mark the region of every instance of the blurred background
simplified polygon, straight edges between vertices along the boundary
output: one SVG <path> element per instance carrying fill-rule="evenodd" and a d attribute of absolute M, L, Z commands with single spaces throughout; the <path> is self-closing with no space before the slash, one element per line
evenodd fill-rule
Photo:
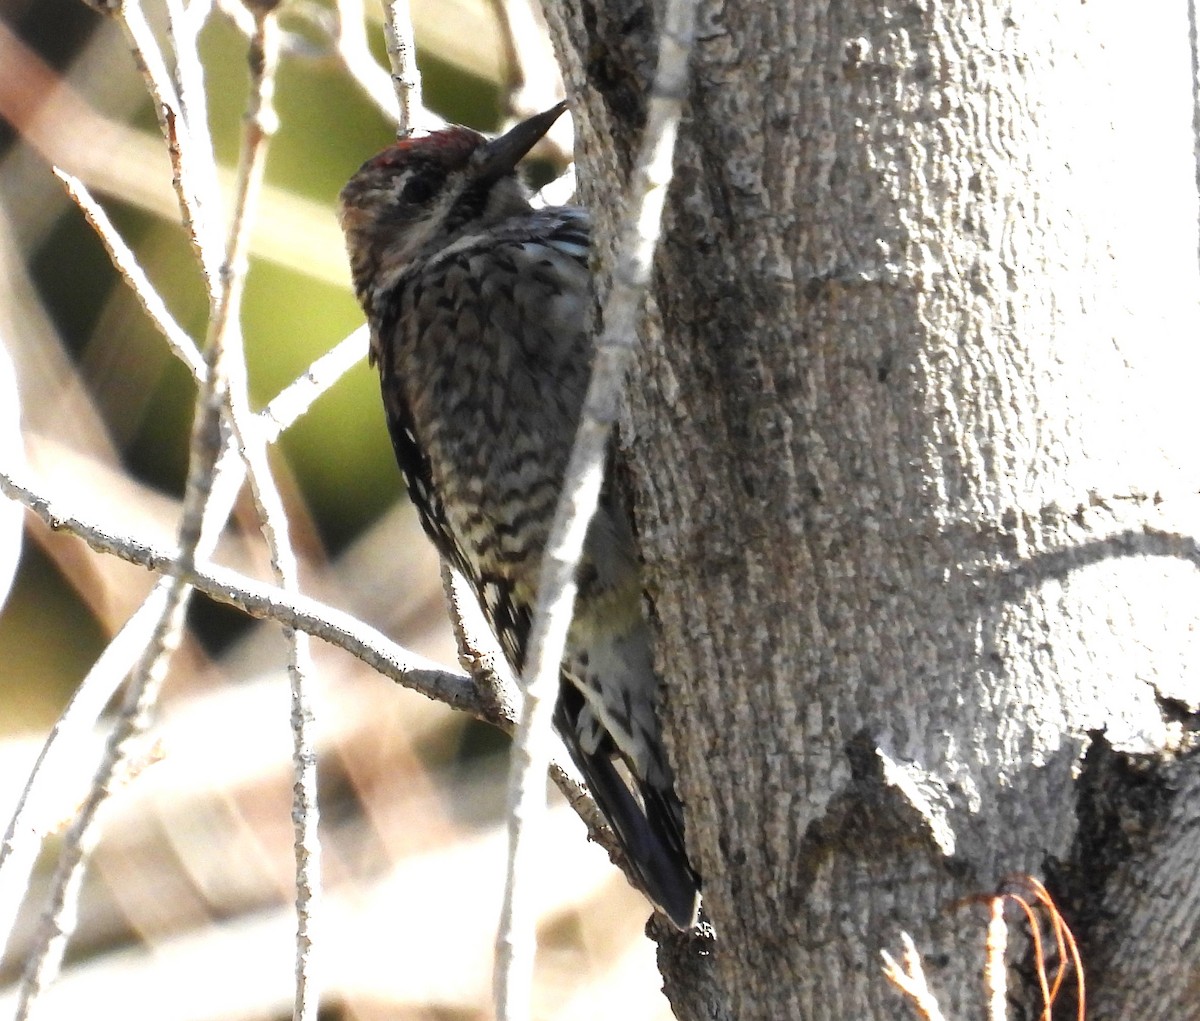
<path fill-rule="evenodd" d="M 181 227 L 155 115 L 119 28 L 77 0 L 3 0 L 0 20 L 0 464 L 22 457 L 40 489 L 114 527 L 170 545 L 178 520 L 194 389 L 49 168 L 56 164 L 81 178 L 97 195 L 185 330 L 202 338 L 208 313 L 198 272 Z M 62 977 L 44 999 L 45 1016 L 193 1019 L 291 1017 L 293 950 L 290 703 L 280 632 L 197 595 L 145 750 L 113 803 L 90 867 Z M 348 655 L 318 644 L 316 681 L 327 904 L 321 955 L 327 1018 L 480 1018 L 490 1016 L 492 941 L 503 882 L 504 738 L 371 672 Z M 362 160 L 391 139 L 393 127 L 328 46 L 329 8 L 294 0 L 282 16 L 290 38 L 277 86 L 281 127 L 270 150 L 263 213 L 254 233 L 244 323 L 252 397 L 260 407 L 360 324 L 333 209 L 337 191 Z M 272 453 L 308 593 L 355 614 L 417 653 L 455 665 L 436 561 L 404 497 L 383 422 L 376 381 L 364 358 L 285 435 Z M 153 577 L 46 527 L 0 498 L 0 599 L 12 583 L 0 613 L 0 828 L 7 822 L 46 734 L 79 682 L 152 586 Z M 544 909 L 536 1011 L 543 1018 L 669 1019 L 643 926 L 649 912 L 555 794 L 544 864 Z M 487 130 L 554 101 L 554 71 L 517 53 L 532 43 L 526 6 L 480 0 L 413 0 L 425 104 L 443 117 Z M 223 168 L 235 166 L 247 89 L 245 15 L 232 1 L 215 9 L 201 38 L 214 142 Z M 57 775 L 49 838 L 0 969 L 0 1019 L 15 1010 L 13 988 L 30 947 L 61 832 L 80 802 L 103 741 L 103 727 Z M 215 559 L 260 579 L 270 572 L 245 493 Z M 378 10 L 367 9 L 374 58 L 385 62 Z M 539 36 L 532 49 L 544 63 L 548 44 Z"/>

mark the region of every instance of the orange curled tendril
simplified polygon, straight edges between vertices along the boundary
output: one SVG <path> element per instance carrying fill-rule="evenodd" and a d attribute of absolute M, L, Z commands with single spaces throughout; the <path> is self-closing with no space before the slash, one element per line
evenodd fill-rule
<path fill-rule="evenodd" d="M 1077 1021 L 1085 1021 L 1086 1007 L 1084 974 L 1080 955 L 1073 935 L 1044 885 L 1033 876 L 1011 876 L 1002 882 L 999 891 L 990 901 L 994 920 L 1002 915 L 1004 902 L 1015 904 L 1026 916 L 1032 940 L 1037 977 L 1043 1001 L 1041 1021 L 1052 1021 L 1052 1009 L 1065 981 L 1067 969 L 1062 963 L 1069 957 L 1075 973 L 1077 992 Z M 1059 963 L 1051 984 L 1046 971 L 1046 956 L 1038 919 L 1039 911 L 1047 919 L 1055 941 L 1056 956 Z M 996 974 L 995 969 L 1003 967 L 1003 940 L 992 941 L 990 924 L 989 929 L 988 956 L 985 973 Z M 993 959 L 993 942 L 998 944 L 998 954 Z"/>

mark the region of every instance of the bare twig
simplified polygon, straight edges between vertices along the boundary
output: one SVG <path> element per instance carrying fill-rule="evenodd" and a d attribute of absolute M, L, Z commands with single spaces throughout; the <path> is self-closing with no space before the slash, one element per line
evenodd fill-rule
<path fill-rule="evenodd" d="M 422 109 L 421 80 L 417 69 L 414 35 L 408 0 L 384 0 L 385 32 L 393 82 L 399 111 L 397 137 L 407 137 L 415 128 L 413 113 Z"/>
<path fill-rule="evenodd" d="M 985 957 L 983 979 L 987 1003 L 988 1021 L 1007 1021 L 1007 966 L 1004 959 L 1007 946 L 1008 929 L 1004 916 L 1004 898 L 998 896 L 991 899 L 985 945 Z M 1036 928 L 1036 921 L 1031 918 L 1032 923 Z"/>
<path fill-rule="evenodd" d="M 111 261 L 133 291 L 140 305 L 163 336 L 171 350 L 186 366 L 197 380 L 202 379 L 207 368 L 195 343 L 174 318 L 102 207 L 97 203 L 83 183 L 71 175 L 56 167 L 54 173 L 64 185 L 68 195 L 79 207 L 85 218 L 95 231 L 109 254 Z"/>
<path fill-rule="evenodd" d="M 40 793 L 48 786 L 52 788 L 57 762 L 73 753 L 82 735 L 91 731 L 104 709 L 148 642 L 164 609 L 164 599 L 172 579 L 162 579 L 97 660 L 47 738 L 0 846 L 0 932 L 11 938 L 17 911 L 45 831 Z M 315 362 L 308 371 L 278 395 L 260 415 L 257 430 L 264 441 L 272 442 L 307 410 L 313 402 L 362 357 L 367 345 L 361 328 Z M 107 219 L 82 188 L 75 197 L 109 249 L 114 260 L 165 335 L 177 331 L 188 345 L 192 344 L 165 311 L 157 317 L 151 309 L 162 302 L 115 231 L 101 229 L 108 226 Z M 227 450 L 218 467 L 207 511 L 213 520 L 226 521 L 244 477 L 237 451 Z M 434 664 L 416 668 L 404 666 L 404 658 L 367 654 L 363 658 L 394 679 L 414 673 L 438 674 Z M 208 371 L 193 347 L 178 343 L 171 347 L 189 366 Z M 209 528 L 197 552 L 199 559 L 209 556 L 218 532 Z M 262 607 L 268 604 L 260 597 L 256 608 L 244 602 L 240 608 L 259 616 L 270 616 Z M 446 684 L 437 682 L 433 690 L 444 693 Z M 69 191 L 75 181 L 63 174 Z"/>
<path fill-rule="evenodd" d="M 212 506 L 206 506 L 207 497 L 213 488 L 217 445 L 214 439 L 220 428 L 219 405 L 204 416 L 197 416 L 175 561 L 179 571 L 164 584 L 156 618 L 128 677 L 126 691 L 89 791 L 65 834 L 33 952 L 29 955 L 19 988 L 16 1021 L 27 1021 L 41 992 L 60 970 L 68 939 L 74 928 L 85 863 L 98 838 L 102 810 L 119 784 L 119 777 L 136 741 L 147 727 L 171 658 L 180 640 L 192 587 L 183 576 L 194 565 L 197 547 L 205 540 L 214 543 L 219 524 Z M 211 364 L 201 394 L 211 391 Z"/>
<path fill-rule="evenodd" d="M 254 18 L 249 9 L 239 0 L 216 0 L 215 8 L 225 17 L 248 39 L 254 31 Z"/>
<path fill-rule="evenodd" d="M 238 282 L 245 280 L 250 227 L 262 187 L 268 144 L 278 125 L 273 99 L 279 55 L 279 29 L 273 5 L 255 5 L 255 31 L 250 40 L 251 89 L 240 162 L 235 208 L 223 273 L 230 281 L 230 326 L 223 358 L 228 371 L 227 410 L 247 471 L 262 531 L 268 546 L 274 573 L 285 593 L 299 591 L 299 568 L 287 535 L 286 513 L 268 464 L 266 445 L 250 411 L 243 350 L 235 316 L 241 293 Z M 316 1021 L 320 988 L 315 977 L 314 938 L 320 903 L 320 859 L 314 719 L 306 683 L 312 667 L 307 636 L 289 625 L 284 627 L 289 646 L 288 674 L 291 686 L 294 751 L 293 817 L 295 832 L 297 934 L 296 939 L 296 991 L 293 1015 L 296 1021 Z"/>
<path fill-rule="evenodd" d="M 126 694 L 89 792 L 66 835 L 51 882 L 51 892 L 33 953 L 28 959 L 21 983 L 16 1021 L 29 1018 L 38 995 L 59 971 L 68 939 L 75 925 L 77 901 L 82 884 L 84 864 L 98 837 L 101 811 L 115 787 L 115 781 L 135 739 L 146 729 L 171 657 L 179 643 L 191 590 L 185 582 L 176 578 L 167 587 L 159 619 L 130 676 Z M 194 431 L 191 465 L 180 532 L 180 563 L 190 564 L 206 523 L 204 509 L 213 478 L 220 420 L 197 416 L 201 427 Z"/>
<path fill-rule="evenodd" d="M 183 0 L 166 0 L 168 42 L 176 56 L 174 70 L 180 117 L 186 128 L 187 144 L 183 158 L 187 160 L 195 181 L 195 191 L 205 217 L 204 230 L 212 232 L 212 236 L 203 238 L 205 242 L 216 241 L 217 225 L 221 220 L 221 192 L 218 184 L 216 159 L 208 121 L 207 101 L 201 64 L 198 58 L 198 38 L 211 9 L 211 0 L 192 0 L 185 12 Z M 210 297 L 215 285 L 210 276 Z"/>
<path fill-rule="evenodd" d="M 665 13 L 656 73 L 648 108 L 647 123 L 629 187 L 612 285 L 603 305 L 601 333 L 586 401 L 542 562 L 537 605 L 522 682 L 525 699 L 512 754 L 509 788 L 510 846 L 502 920 L 497 940 L 496 1007 L 500 1021 L 514 1021 L 530 1017 L 533 965 L 536 949 L 535 874 L 530 865 L 537 840 L 533 831 L 545 807 L 544 778 L 550 757 L 551 725 L 561 662 L 575 597 L 575 571 L 601 487 L 608 436 L 618 412 L 626 369 L 636 342 L 637 319 L 650 278 L 667 189 L 672 176 L 675 141 L 684 98 L 695 23 L 695 0 L 671 0 Z"/>
<path fill-rule="evenodd" d="M 189 464 L 179 532 L 179 565 L 184 571 L 192 567 L 205 533 L 221 526 L 209 505 L 221 451 L 229 441 L 222 420 L 227 394 L 222 362 L 226 336 L 235 315 L 241 286 L 233 275 L 211 271 L 219 260 L 211 211 L 220 203 L 214 191 L 211 155 L 195 144 L 180 97 L 167 73 L 165 62 L 139 4 L 126 0 L 109 8 L 125 31 L 154 99 L 171 154 L 182 213 L 203 271 L 212 309 L 205 351 L 207 369 L 201 380 L 189 451 Z M 171 658 L 182 633 L 192 586 L 178 576 L 165 586 L 159 618 L 128 679 L 125 695 L 89 792 L 64 839 L 33 953 L 29 957 L 19 988 L 18 1021 L 28 1018 L 42 989 L 58 972 L 74 923 L 84 863 L 98 839 L 101 814 L 136 738 L 146 730 Z M 180 71 L 180 80 L 201 91 L 203 74 L 196 51 L 187 45 L 175 54 L 176 64 L 192 61 L 194 67 Z M 194 44 L 194 33 L 184 32 L 176 42 Z"/>
<path fill-rule="evenodd" d="M 83 865 L 98 837 L 100 812 L 116 785 L 120 766 L 126 759 L 132 739 L 145 729 L 152 704 L 181 631 L 189 587 L 176 580 L 165 591 L 162 613 L 131 674 L 127 695 L 88 794 L 66 834 L 51 882 L 51 893 L 39 927 L 34 953 L 30 957 L 21 979 L 16 1021 L 26 1021 L 40 993 L 59 972 L 66 945 L 75 923 L 78 900 L 84 872 Z"/>
<path fill-rule="evenodd" d="M 39 794 L 60 757 L 73 755 L 80 736 L 90 731 L 149 640 L 163 609 L 163 600 L 171 579 L 163 577 L 97 660 L 46 740 L 0 846 L 0 932 L 10 935 L 45 830 L 36 821 L 42 817 Z M 272 442 L 297 419 L 364 354 L 366 347 L 363 327 L 312 364 L 306 373 L 282 391 L 258 416 L 257 430 L 265 442 Z M 227 520 L 245 475 L 238 453 L 230 448 L 221 456 L 207 510 L 213 520 Z M 377 658 L 367 653 L 365 660 L 396 679 L 414 669 L 398 665 L 396 657 Z M 197 551 L 197 558 L 208 558 L 216 541 L 217 529 L 208 529 Z M 252 607 L 249 598 L 238 607 L 257 616 L 269 616 L 265 600 Z M 130 252 L 128 265 L 145 279 Z M 144 293 L 157 301 L 157 295 L 151 288 Z M 419 669 L 437 672 L 433 663 Z M 104 236 L 106 243 L 118 237 L 111 234 Z"/>
<path fill-rule="evenodd" d="M 476 595 L 463 577 L 455 572 L 443 561 L 441 565 L 441 576 L 460 664 L 475 681 L 482 702 L 493 705 L 495 714 L 515 719 L 518 700 L 516 683 L 505 658 L 482 616 Z"/>
<path fill-rule="evenodd" d="M 901 938 L 903 945 L 903 967 L 885 950 L 880 951 L 884 962 L 883 972 L 886 978 L 910 998 L 920 1017 L 926 1021 L 945 1021 L 936 999 L 930 990 L 922 968 L 920 956 L 914 942 L 907 932 L 901 932 Z"/>
<path fill-rule="evenodd" d="M 42 841 L 48 831 L 47 818 L 42 792 L 53 788 L 56 771 L 78 767 L 76 748 L 95 726 L 100 715 L 136 662 L 163 613 L 163 605 L 169 581 L 163 578 L 148 598 L 113 639 L 93 665 L 50 732 L 23 790 L 0 847 L 0 957 L 4 957 L 4 945 L 13 936 L 18 911 Z"/>
<path fill-rule="evenodd" d="M 94 549 L 175 579 L 183 579 L 216 601 L 235 607 L 255 617 L 294 627 L 352 654 L 387 677 L 430 698 L 511 732 L 514 720 L 489 714 L 482 706 L 469 679 L 403 649 L 375 629 L 344 612 L 309 597 L 289 594 L 276 586 L 261 583 L 228 568 L 200 562 L 184 566 L 178 552 L 88 521 L 1 470 L 0 492 L 21 503 L 53 529 L 76 535 Z"/>
<path fill-rule="evenodd" d="M 276 396 L 258 413 L 259 427 L 266 442 L 272 443 L 303 414 L 348 371 L 365 357 L 368 347 L 367 328 L 364 324 L 311 364 L 305 372 Z"/>
<path fill-rule="evenodd" d="M 171 350 L 199 381 L 208 369 L 193 340 L 179 325 L 104 211 L 80 180 L 58 168 L 54 172 L 104 244 L 114 265 L 133 291 L 144 311 L 163 336 Z M 271 444 L 299 418 L 352 367 L 364 358 L 367 350 L 367 329 L 364 325 L 311 364 L 305 372 L 275 397 L 258 415 L 263 439 Z"/>
<path fill-rule="evenodd" d="M 28 1019 L 39 995 L 60 969 L 67 942 L 74 927 L 84 865 L 98 837 L 102 810 L 116 787 L 117 779 L 134 743 L 147 727 L 172 655 L 178 645 L 192 588 L 181 576 L 174 576 L 164 589 L 160 615 L 127 681 L 126 692 L 90 789 L 64 839 L 33 953 L 29 956 L 18 993 L 17 1021 Z M 219 394 L 211 361 L 203 383 L 194 429 L 179 537 L 178 565 L 184 573 L 194 564 L 196 551 L 203 538 L 221 524 L 206 506 L 214 481 L 221 431 Z"/>
<path fill-rule="evenodd" d="M 220 259 L 216 220 L 201 194 L 210 176 L 198 160 L 202 159 L 200 147 L 190 145 L 190 127 L 161 51 L 138 0 L 121 0 L 110 6 L 102 5 L 100 9 L 115 16 L 126 36 L 150 92 L 171 157 L 174 170 L 173 182 L 179 199 L 184 225 L 202 270 L 210 299 L 216 295 L 218 287 L 216 278 Z M 215 206 L 217 196 L 209 194 L 208 198 Z"/>
<path fill-rule="evenodd" d="M 24 443 L 21 428 L 22 408 L 15 367 L 6 347 L 4 336 L 0 332 L 0 463 L 19 468 L 25 464 Z M 18 506 L 9 502 L 0 502 L 0 612 L 7 602 L 17 570 L 23 544 L 24 514 Z M 0 959 L 3 958 L 3 937 L 0 935 Z M 3 901 L 0 895 L 0 919 L 3 919 Z M 3 860 L 3 849 L 0 847 L 0 864 Z M 0 932 L 6 931 L 0 921 Z"/>

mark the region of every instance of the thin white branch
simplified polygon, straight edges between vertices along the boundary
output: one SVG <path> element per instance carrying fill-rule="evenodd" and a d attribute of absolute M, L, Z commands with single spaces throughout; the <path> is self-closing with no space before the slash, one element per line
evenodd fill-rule
<path fill-rule="evenodd" d="M 128 679 L 125 694 L 90 789 L 64 838 L 32 954 L 28 957 L 19 988 L 16 1021 L 28 1021 L 40 994 L 59 972 L 67 944 L 77 918 L 77 905 L 86 861 L 97 841 L 104 807 L 119 785 L 119 779 L 136 741 L 148 725 L 171 658 L 179 643 L 192 587 L 178 575 L 165 585 L 159 614 Z M 211 403 L 213 373 L 210 368 L 204 383 L 192 441 L 177 558 L 182 573 L 195 562 L 197 548 L 205 536 L 220 528 L 207 497 L 213 488 L 220 431 L 220 406 Z"/>
<path fill-rule="evenodd" d="M 199 381 L 207 371 L 207 367 L 194 341 L 179 325 L 151 283 L 134 255 L 122 239 L 103 208 L 79 179 L 58 168 L 52 168 L 69 196 L 78 206 L 108 252 L 112 263 L 133 291 L 144 311 L 163 336 L 170 349 Z M 273 443 L 352 367 L 364 358 L 368 347 L 367 328 L 365 324 L 312 363 L 305 372 L 277 395 L 258 414 L 262 436 L 267 443 Z"/>
<path fill-rule="evenodd" d="M 187 131 L 186 157 L 195 180 L 195 190 L 203 211 L 207 228 L 215 229 L 215 225 L 222 219 L 221 198 L 214 147 L 209 127 L 204 71 L 198 52 L 198 38 L 211 5 L 205 0 L 193 0 L 185 11 L 183 0 L 166 0 L 168 41 L 175 56 L 175 81 L 179 103 L 179 112 Z"/>
<path fill-rule="evenodd" d="M 175 576 L 164 586 L 159 613 L 128 678 L 126 692 L 89 791 L 65 835 L 35 943 L 21 977 L 15 1021 L 28 1021 L 42 991 L 58 974 L 77 916 L 77 905 L 86 862 L 98 838 L 103 809 L 120 784 L 120 776 L 138 737 L 146 730 L 172 655 L 181 637 L 192 588 L 183 577 Z M 220 432 L 219 406 L 199 418 L 193 436 L 177 557 L 181 575 L 195 562 L 196 549 L 205 537 L 220 529 L 212 505 L 206 500 L 214 484 L 216 445 L 209 437 Z M 207 392 L 214 374 L 209 370 L 201 397 Z"/>
<path fill-rule="evenodd" d="M 137 664 L 139 655 L 156 641 L 156 634 L 166 616 L 170 599 L 177 598 L 175 578 L 163 577 L 93 665 L 66 711 L 48 736 L 9 827 L 0 854 L 0 930 L 11 935 L 22 892 L 26 889 L 45 828 L 36 821 L 49 815 L 43 801 L 52 796 L 54 764 L 75 756 L 80 737 L 95 727 L 102 711 L 127 675 Z M 225 451 L 215 470 L 196 553 L 197 560 L 210 556 L 244 479 L 243 466 L 235 449 Z M 49 524 L 55 518 L 42 517 Z"/>
<path fill-rule="evenodd" d="M 190 0 L 186 7 L 185 14 L 187 21 L 187 29 L 193 40 L 197 38 L 216 6 L 215 0 Z"/>
<path fill-rule="evenodd" d="M 482 616 L 477 597 L 467 581 L 443 561 L 441 565 L 441 576 L 460 664 L 475 681 L 482 701 L 498 716 L 515 719 L 517 715 L 516 707 L 518 703 L 517 685 L 504 655 Z"/>
<path fill-rule="evenodd" d="M 415 127 L 413 114 L 423 108 L 420 76 L 416 63 L 415 39 L 408 0 L 384 0 L 385 35 L 399 113 L 397 135 L 401 138 L 411 134 Z"/>
<path fill-rule="evenodd" d="M 174 172 L 173 182 L 179 199 L 184 226 L 200 264 L 210 300 L 214 299 L 218 291 L 217 274 L 220 259 L 215 218 L 208 207 L 203 191 L 208 178 L 198 157 L 199 150 L 190 144 L 191 129 L 185 118 L 180 99 L 156 39 L 138 0 L 121 0 L 112 6 L 100 5 L 99 9 L 115 16 L 125 34 L 147 85 L 167 144 Z M 214 207 L 218 203 L 218 195 L 208 197 Z"/>
<path fill-rule="evenodd" d="M 82 182 L 66 172 L 56 167 L 52 170 L 62 183 L 68 195 L 77 205 L 104 245 L 114 266 L 129 285 L 142 308 L 163 336 L 171 350 L 187 367 L 195 379 L 201 380 L 208 369 L 194 341 L 179 325 L 145 274 L 133 253 L 124 242 L 104 210 L 96 201 Z"/>
<path fill-rule="evenodd" d="M 132 740 L 145 730 L 152 705 L 181 632 L 189 588 L 177 580 L 166 589 L 162 613 L 131 674 L 127 694 L 90 789 L 65 837 L 51 881 L 51 893 L 38 930 L 35 952 L 29 958 L 20 983 L 16 1021 L 27 1021 L 44 987 L 57 976 L 76 920 L 85 862 L 98 839 L 101 810 L 120 783 L 120 766 L 127 760 Z"/>
<path fill-rule="evenodd" d="M 196 51 L 196 36 L 211 6 L 202 0 L 186 12 L 180 0 L 168 0 L 168 31 L 175 48 L 175 81 L 137 0 L 118 0 L 103 7 L 122 25 L 152 95 L 169 148 L 183 220 L 198 257 L 210 299 L 211 314 L 203 359 L 169 312 L 103 212 L 76 181 L 60 174 L 150 317 L 199 383 L 178 549 L 171 554 L 173 568 L 95 666 L 82 692 L 48 741 L 0 852 L 4 883 L 0 888 L 0 918 L 15 915 L 41 836 L 35 825 L 38 777 L 79 727 L 91 726 L 123 676 L 132 668 L 123 702 L 90 791 L 65 837 L 43 922 L 20 985 L 17 1018 L 29 1017 L 41 990 L 58 972 L 73 926 L 85 862 L 97 840 L 102 809 L 118 784 L 135 738 L 143 732 L 182 629 L 198 552 L 212 549 L 244 476 L 230 453 L 231 436 L 238 438 L 274 564 L 286 597 L 297 585 L 297 566 L 287 542 L 282 502 L 270 478 L 265 446 L 330 383 L 329 362 L 281 395 L 264 420 L 250 415 L 239 323 L 251 214 L 262 186 L 266 141 L 276 125 L 271 99 L 278 42 L 274 16 L 259 8 L 252 46 L 252 105 L 228 244 L 222 258 L 216 227 L 220 199 L 204 101 L 203 72 Z M 308 657 L 307 637 L 293 632 L 290 669 L 294 693 L 297 774 L 298 950 L 297 1018 L 315 1019 L 319 995 L 310 975 L 311 919 L 317 888 L 315 751 L 302 679 Z M 454 705 L 457 694 L 432 685 Z M 334 360 L 339 367 L 347 361 L 340 347 Z M 442 671 L 424 672 L 445 681 Z"/>
<path fill-rule="evenodd" d="M 625 374 L 635 345 L 639 314 L 650 279 L 667 190 L 672 176 L 675 141 L 687 84 L 688 64 L 695 31 L 695 0 L 671 0 L 664 14 L 656 74 L 648 106 L 647 123 L 628 190 L 618 242 L 612 286 L 603 304 L 601 333 L 586 401 L 542 562 L 537 605 L 522 682 L 525 699 L 514 743 L 509 780 L 510 846 L 503 911 L 497 940 L 496 1007 L 498 1021 L 522 1021 L 530 1016 L 533 969 L 536 947 L 535 870 L 531 867 L 537 843 L 536 827 L 545 809 L 545 777 L 550 758 L 551 726 L 561 663 L 576 592 L 575 573 L 603 479 L 606 443 L 619 409 Z"/>
<path fill-rule="evenodd" d="M 348 371 L 365 357 L 368 347 L 368 329 L 364 324 L 311 364 L 305 372 L 276 396 L 258 413 L 259 427 L 266 442 L 272 443 L 303 414 Z"/>
<path fill-rule="evenodd" d="M 0 332 L 0 463 L 20 469 L 26 462 L 24 439 L 22 433 L 22 401 L 15 368 L 5 343 L 6 338 Z M 24 514 L 19 506 L 6 501 L 0 501 L 0 614 L 8 600 L 21 556 L 24 530 Z M 0 959 L 3 959 L 2 937 L 0 937 Z M 0 863 L 4 852 L 0 849 Z M 0 253 L 0 262 L 5 261 Z"/>
<path fill-rule="evenodd" d="M 121 0 L 117 3 L 92 3 L 95 9 L 116 19 L 126 36 L 137 65 L 143 76 L 147 90 L 161 117 L 163 108 L 168 108 L 178 114 L 180 104 L 173 80 L 157 41 L 138 0 Z"/>
<path fill-rule="evenodd" d="M 988 1021 L 1006 1021 L 1008 1012 L 1006 951 L 1008 936 L 1008 926 L 1004 916 L 1005 897 L 1000 896 L 991 898 L 986 940 L 986 949 L 983 980 L 988 1004 Z M 1031 924 L 1036 925 L 1036 919 L 1032 919 Z"/>
<path fill-rule="evenodd" d="M 312 598 L 285 592 L 276 586 L 261 583 L 228 568 L 201 562 L 184 566 L 177 549 L 163 547 L 88 521 L 5 472 L 0 470 L 0 492 L 21 503 L 53 529 L 76 535 L 94 549 L 175 579 L 183 579 L 216 601 L 235 607 L 252 616 L 296 628 L 352 654 L 383 675 L 419 693 L 511 732 L 514 720 L 496 716 L 479 697 L 472 681 L 464 674 L 455 673 L 401 648 L 381 633 L 351 615 Z"/>
<path fill-rule="evenodd" d="M 143 652 L 163 613 L 169 580 L 162 578 L 139 609 L 120 630 L 93 665 L 48 736 L 27 781 L 0 847 L 0 959 L 4 956 L 4 947 L 14 934 L 17 915 L 42 843 L 49 830 L 53 813 L 48 806 L 60 772 L 78 768 L 77 750 L 92 732 L 100 715 Z"/>
<path fill-rule="evenodd" d="M 221 362 L 227 371 L 226 406 L 250 482 L 262 533 L 266 539 L 274 573 L 283 590 L 291 594 L 299 591 L 299 567 L 288 538 L 286 513 L 267 460 L 267 447 L 250 410 L 244 351 L 236 318 L 251 226 L 262 188 L 268 146 L 279 122 L 273 101 L 280 49 L 279 27 L 272 7 L 254 6 L 255 31 L 250 40 L 251 86 L 239 170 L 235 212 L 223 273 L 230 281 L 230 325 Z M 314 959 L 315 934 L 320 904 L 320 846 L 318 837 L 317 766 L 314 720 L 307 686 L 313 668 L 307 636 L 288 625 L 283 629 L 289 644 L 288 674 L 291 686 L 294 751 L 293 817 L 295 832 L 297 934 L 296 939 L 296 991 L 293 1015 L 296 1021 L 316 1021 L 320 994 Z"/>
<path fill-rule="evenodd" d="M 189 449 L 189 464 L 179 531 L 179 564 L 184 571 L 195 563 L 197 549 L 207 532 L 221 527 L 209 505 L 221 453 L 230 438 L 222 422 L 226 389 L 221 361 L 229 326 L 235 319 L 241 283 L 234 274 L 212 272 L 220 262 L 210 211 L 219 206 L 214 174 L 205 172 L 205 155 L 194 140 L 157 43 L 137 0 L 120 0 L 108 10 L 122 25 L 154 99 L 171 155 L 182 213 L 205 278 L 211 310 L 205 353 L 208 370 L 201 379 Z M 51 889 L 35 943 L 23 973 L 18 994 L 17 1021 L 28 1019 L 42 990 L 58 973 L 75 921 L 85 862 L 98 838 L 102 814 L 137 737 L 146 730 L 173 652 L 180 641 L 192 587 L 178 576 L 165 589 L 160 616 L 128 679 L 125 695 L 88 794 L 66 834 L 51 881 Z M 196 51 L 186 47 L 175 54 L 177 64 L 192 60 L 194 67 L 181 72 L 181 80 L 202 85 L 202 71 Z M 194 34 L 185 31 L 177 41 L 194 43 Z M 231 236 L 243 244 L 239 220 Z"/>
<path fill-rule="evenodd" d="M 215 7 L 223 15 L 247 38 L 254 33 L 254 19 L 246 5 L 239 0 L 216 0 Z"/>
<path fill-rule="evenodd" d="M 923 1021 L 945 1021 L 936 999 L 930 990 L 922 966 L 920 956 L 914 942 L 907 932 L 901 932 L 903 948 L 903 967 L 885 950 L 880 951 L 884 962 L 883 973 L 888 980 L 909 997 Z"/>
<path fill-rule="evenodd" d="M 47 791 L 53 791 L 58 764 L 73 757 L 81 736 L 92 731 L 104 709 L 150 639 L 156 623 L 162 615 L 169 577 L 159 582 L 97 660 L 47 738 L 0 846 L 0 932 L 9 938 L 47 827 L 38 822 L 48 816 L 42 805 Z M 282 391 L 258 416 L 257 429 L 265 442 L 272 442 L 292 424 L 366 352 L 365 326 L 313 363 L 307 372 Z M 244 465 L 236 451 L 227 450 L 218 464 L 207 511 L 213 522 L 226 522 L 245 476 Z M 98 229 L 115 262 L 121 256 L 121 268 L 132 267 L 126 277 L 140 297 L 160 301 L 144 275 L 115 232 L 106 233 Z M 397 658 L 367 654 L 364 658 L 382 672 L 396 679 L 412 671 Z M 220 528 L 208 527 L 196 553 L 203 560 L 212 553 Z M 186 363 L 208 371 L 192 345 L 195 362 L 183 355 L 190 348 L 178 345 L 172 347 Z M 80 191 L 88 204 L 80 203 L 86 214 L 97 208 L 84 191 Z M 493 720 L 497 712 L 510 718 L 503 705 L 489 711 Z M 167 336 L 168 332 L 150 309 L 146 309 Z M 433 663 L 420 669 L 437 672 Z M 256 612 L 247 605 L 240 606 L 248 612 Z M 165 322 L 174 324 L 168 313 Z"/>

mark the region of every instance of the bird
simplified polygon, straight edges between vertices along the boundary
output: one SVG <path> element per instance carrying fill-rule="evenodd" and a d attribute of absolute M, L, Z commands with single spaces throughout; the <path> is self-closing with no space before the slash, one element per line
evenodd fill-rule
<path fill-rule="evenodd" d="M 543 554 L 589 380 L 595 347 L 586 323 L 594 292 L 589 266 L 591 216 L 580 205 L 533 207 L 517 166 L 566 109 L 563 102 L 490 140 L 463 125 L 399 139 L 365 161 L 339 194 L 339 219 L 346 241 L 354 289 L 370 328 L 369 362 L 378 369 L 386 421 L 399 467 L 422 525 L 443 560 L 467 579 L 511 667 L 519 675 L 525 659 Z M 641 572 L 631 522 L 613 479 L 611 454 L 599 506 L 589 527 L 577 576 L 577 597 L 561 668 L 554 724 L 628 859 L 634 883 L 682 931 L 697 924 L 701 881 L 686 852 L 683 810 L 662 739 L 656 704 L 660 684 L 643 607 Z"/>

